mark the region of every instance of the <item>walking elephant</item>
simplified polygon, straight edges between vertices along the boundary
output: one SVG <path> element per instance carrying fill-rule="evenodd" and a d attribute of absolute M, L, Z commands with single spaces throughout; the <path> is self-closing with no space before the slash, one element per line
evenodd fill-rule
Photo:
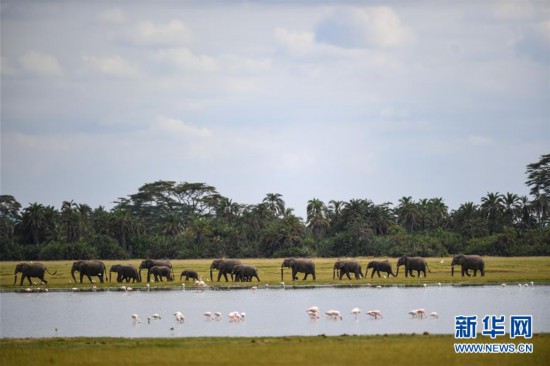
<path fill-rule="evenodd" d="M 403 256 L 398 259 L 396 276 L 398 275 L 400 266 L 405 265 L 405 276 L 408 277 L 409 273 L 411 277 L 415 277 L 412 271 L 416 270 L 419 278 L 422 272 L 426 278 L 427 277 L 426 272 L 426 268 L 431 274 L 431 272 L 425 259 L 421 257 L 415 257 Z"/>
<path fill-rule="evenodd" d="M 375 271 L 378 275 L 379 278 L 380 276 L 380 272 L 386 272 L 390 277 L 390 275 L 395 277 L 395 274 L 392 272 L 391 263 L 387 260 L 383 261 L 372 261 L 367 264 L 366 272 L 365 273 L 365 277 L 367 276 L 368 270 L 372 268 L 371 278 L 373 278 Z"/>
<path fill-rule="evenodd" d="M 46 271 L 51 275 L 55 275 L 58 271 L 51 273 L 47 270 L 46 266 L 41 263 L 21 263 L 16 265 L 14 276 L 15 276 L 14 281 L 14 287 L 17 281 L 17 277 L 18 273 L 22 273 L 21 277 L 20 286 L 23 285 L 24 279 L 27 278 L 30 286 L 32 284 L 31 277 L 40 279 L 42 283 L 47 284 L 47 282 L 44 277 Z"/>
<path fill-rule="evenodd" d="M 162 260 L 146 259 L 141 262 L 139 268 L 139 277 L 142 278 L 141 274 L 141 270 L 143 269 L 147 269 L 147 276 L 146 274 L 149 283 L 150 275 L 150 269 L 155 266 L 165 266 L 170 268 L 171 272 L 171 276 L 173 279 L 174 275 L 173 268 L 171 262 L 168 260 Z"/>
<path fill-rule="evenodd" d="M 122 281 L 130 282 L 131 279 L 133 283 L 137 282 L 141 282 L 141 277 L 140 279 L 139 272 L 131 265 L 126 265 L 116 264 L 111 266 L 109 273 L 109 281 L 111 281 L 111 273 L 113 272 L 117 273 L 117 282 L 124 282 Z"/>
<path fill-rule="evenodd" d="M 234 266 L 231 273 L 234 277 L 234 281 L 251 282 L 254 277 L 256 278 L 259 283 L 260 281 L 256 267 L 248 265 L 237 265 L 235 266 Z"/>
<path fill-rule="evenodd" d="M 291 268 L 292 272 L 292 280 L 298 280 L 297 273 L 305 273 L 303 280 L 306 280 L 309 274 L 311 274 L 314 282 L 316 280 L 315 263 L 311 259 L 303 258 L 287 258 L 283 260 L 281 267 L 281 281 L 283 281 L 283 272 L 285 267 Z"/>
<path fill-rule="evenodd" d="M 335 263 L 333 269 L 333 280 L 335 279 L 335 275 L 338 270 L 339 272 L 339 277 L 340 281 L 343 278 L 344 274 L 351 280 L 350 272 L 355 275 L 355 279 L 360 279 L 362 276 L 362 271 L 360 263 L 355 260 L 350 259 L 342 260 L 338 259 Z"/>
<path fill-rule="evenodd" d="M 185 281 L 187 281 L 191 278 L 193 280 L 197 281 L 199 280 L 199 276 L 197 272 L 193 270 L 183 270 L 180 276 L 180 282 L 183 276 L 185 276 Z"/>
<path fill-rule="evenodd" d="M 163 282 L 161 278 L 166 277 L 168 283 L 174 280 L 174 278 L 172 274 L 172 268 L 171 268 L 167 266 L 154 266 L 150 268 L 148 277 L 147 278 L 147 282 L 150 282 L 150 275 L 154 275 L 155 282 Z"/>
<path fill-rule="evenodd" d="M 104 263 L 98 260 L 81 260 L 73 262 L 71 270 L 71 275 L 76 284 L 76 279 L 74 273 L 76 271 L 80 272 L 80 283 L 82 283 L 83 277 L 87 276 L 91 284 L 93 282 L 91 277 L 96 276 L 99 278 L 101 283 L 104 283 L 104 277 L 107 277 L 106 267 Z"/>
<path fill-rule="evenodd" d="M 233 279 L 232 271 L 234 266 L 242 264 L 240 260 L 236 259 L 214 259 L 210 267 L 210 278 L 213 282 L 212 272 L 215 268 L 219 271 L 217 281 L 220 281 L 222 274 L 227 282 L 228 280 L 227 274 L 230 274 L 232 281 Z"/>
<path fill-rule="evenodd" d="M 461 271 L 463 278 L 465 274 L 470 277 L 469 271 L 470 269 L 474 271 L 474 276 L 476 276 L 479 269 L 481 276 L 485 275 L 484 269 L 485 265 L 484 261 L 482 257 L 478 255 L 465 255 L 461 254 L 453 257 L 451 265 L 451 272 L 454 277 L 454 265 L 461 265 Z"/>

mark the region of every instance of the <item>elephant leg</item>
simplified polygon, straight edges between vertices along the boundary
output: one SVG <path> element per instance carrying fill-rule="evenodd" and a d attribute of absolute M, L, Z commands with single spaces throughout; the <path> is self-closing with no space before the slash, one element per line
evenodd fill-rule
<path fill-rule="evenodd" d="M 298 279 L 297 276 L 297 271 L 293 269 L 292 272 L 292 280 L 294 281 Z"/>
<path fill-rule="evenodd" d="M 227 275 L 226 271 L 225 273 L 224 271 L 223 275 L 226 282 L 229 282 Z M 233 280 L 233 277 L 234 276 L 230 275 L 232 280 Z"/>
<path fill-rule="evenodd" d="M 484 276 L 485 274 L 484 269 L 480 269 L 481 276 Z"/>
<path fill-rule="evenodd" d="M 99 275 L 98 276 L 100 280 L 100 283 L 104 283 L 104 281 L 103 274 Z"/>
<path fill-rule="evenodd" d="M 348 271 L 345 272 L 345 273 L 348 279 L 351 280 L 350 272 Z"/>
<path fill-rule="evenodd" d="M 309 274 L 310 273 L 305 273 L 303 280 L 305 281 L 307 278 Z"/>
<path fill-rule="evenodd" d="M 478 276 L 477 275 L 477 269 L 474 269 L 474 277 Z"/>
<path fill-rule="evenodd" d="M 380 274 L 380 270 L 377 270 L 377 274 L 379 278 L 381 277 Z"/>

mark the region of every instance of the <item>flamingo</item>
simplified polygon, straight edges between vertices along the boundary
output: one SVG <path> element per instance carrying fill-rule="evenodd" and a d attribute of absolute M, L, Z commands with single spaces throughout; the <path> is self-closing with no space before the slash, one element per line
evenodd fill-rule
<path fill-rule="evenodd" d="M 203 315 L 207 320 L 211 320 L 212 318 L 212 313 L 209 311 L 205 312 L 204 311 Z"/>
<path fill-rule="evenodd" d="M 215 320 L 221 320 L 222 316 L 222 313 L 220 312 L 216 312 L 214 314 L 215 316 Z"/>
<path fill-rule="evenodd" d="M 369 310 L 368 312 L 367 310 L 367 316 L 368 314 L 371 318 L 378 319 L 379 317 L 382 318 L 383 318 L 382 314 L 380 310 Z"/>
<path fill-rule="evenodd" d="M 311 307 L 306 310 L 309 314 L 309 312 L 317 313 L 319 312 L 319 308 L 317 306 L 313 306 Z"/>
<path fill-rule="evenodd" d="M 141 322 L 139 318 L 138 314 L 132 314 L 131 317 L 132 318 L 134 322 L 140 323 Z"/>
<path fill-rule="evenodd" d="M 154 313 L 156 314 L 151 315 L 151 317 L 153 320 L 157 320 L 161 319 L 161 317 L 158 313 Z"/>
<path fill-rule="evenodd" d="M 362 311 L 357 307 L 356 307 L 352 309 L 350 313 L 355 315 L 355 319 L 356 321 L 359 314 Z"/>
<path fill-rule="evenodd" d="M 431 312 L 430 315 L 431 318 L 439 318 L 439 317 L 438 313 L 434 311 L 435 312 Z"/>
<path fill-rule="evenodd" d="M 426 311 L 424 309 L 420 308 L 420 309 L 413 310 L 416 314 L 421 319 L 424 317 L 426 317 Z"/>
<path fill-rule="evenodd" d="M 238 322 L 242 320 L 243 318 L 243 316 L 238 311 L 234 311 L 228 314 L 229 320 L 231 322 Z"/>
<path fill-rule="evenodd" d="M 338 320 L 342 320 L 343 318 L 340 312 L 341 311 L 335 310 L 329 310 L 324 313 L 331 319 Z"/>
<path fill-rule="evenodd" d="M 174 315 L 177 322 L 177 323 L 181 324 L 184 323 L 185 319 L 184 315 L 180 312 L 179 311 L 174 314 Z"/>

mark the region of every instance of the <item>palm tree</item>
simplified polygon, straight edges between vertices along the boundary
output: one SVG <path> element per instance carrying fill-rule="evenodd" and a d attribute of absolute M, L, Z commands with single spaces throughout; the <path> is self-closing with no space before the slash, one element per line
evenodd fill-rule
<path fill-rule="evenodd" d="M 267 203 L 267 208 L 276 216 L 281 216 L 285 211 L 285 203 L 283 199 L 282 200 L 282 195 L 277 193 L 268 193 L 264 199 L 263 198 L 263 203 Z"/>
<path fill-rule="evenodd" d="M 482 200 L 481 208 L 484 215 L 487 221 L 490 235 L 494 233 L 501 230 L 501 225 L 500 221 L 502 216 L 503 208 L 503 196 L 497 192 L 495 193 L 488 193 L 486 197 L 482 197 L 481 202 Z"/>
<path fill-rule="evenodd" d="M 405 228 L 407 231 L 412 232 L 419 230 L 421 227 L 421 214 L 417 204 L 412 200 L 412 197 L 402 197 L 399 201 L 399 205 L 396 209 L 398 224 Z"/>
<path fill-rule="evenodd" d="M 522 202 L 520 198 L 517 194 L 513 194 L 508 192 L 503 197 L 503 211 L 504 217 L 506 221 L 506 225 L 512 226 L 519 221 L 519 218 L 521 211 Z"/>
<path fill-rule="evenodd" d="M 82 226 L 83 222 L 82 218 L 78 209 L 78 205 L 72 201 L 63 201 L 61 209 L 61 219 L 64 229 L 67 241 L 71 243 L 78 241 L 81 235 L 82 231 Z"/>
<path fill-rule="evenodd" d="M 307 210 L 307 226 L 309 230 L 310 230 L 317 246 L 319 242 L 325 235 L 330 226 L 329 222 L 327 218 L 327 209 L 324 203 L 318 199 L 314 198 L 308 201 Z"/>
<path fill-rule="evenodd" d="M 47 226 L 47 223 L 45 215 L 45 207 L 41 204 L 33 203 L 24 209 L 22 217 L 21 226 L 24 232 L 28 233 L 32 241 L 32 243 L 36 245 L 41 243 L 43 238 L 43 233 Z"/>
<path fill-rule="evenodd" d="M 127 240 L 133 235 L 139 235 L 144 231 L 138 220 L 128 209 L 117 209 L 111 212 L 110 227 L 113 234 L 117 239 L 119 243 L 127 252 L 129 257 L 132 258 L 133 254 L 133 247 L 131 241 Z"/>

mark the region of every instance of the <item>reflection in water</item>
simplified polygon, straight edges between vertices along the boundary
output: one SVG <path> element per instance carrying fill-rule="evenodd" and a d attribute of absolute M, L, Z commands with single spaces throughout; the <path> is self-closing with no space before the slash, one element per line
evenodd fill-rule
<path fill-rule="evenodd" d="M 0 337 L 66 337 L 85 336 L 139 337 L 258 336 L 366 334 L 429 333 L 453 334 L 454 330 L 454 315 L 467 315 L 533 315 L 533 332 L 550 332 L 550 316 L 545 309 L 550 302 L 550 286 L 508 287 L 493 286 L 481 287 L 434 287 L 423 288 L 368 288 L 270 289 L 218 291 L 114 292 L 82 293 L 0 293 Z M 325 315 L 328 310 L 340 311 L 342 318 Z M 316 317 L 308 310 L 313 306 L 319 307 Z M 410 314 L 423 308 L 424 316 Z M 219 315 L 204 316 L 206 312 Z M 178 311 L 184 319 L 177 319 Z M 435 312 L 438 316 L 429 316 Z M 132 319 L 134 313 L 138 319 Z"/>

